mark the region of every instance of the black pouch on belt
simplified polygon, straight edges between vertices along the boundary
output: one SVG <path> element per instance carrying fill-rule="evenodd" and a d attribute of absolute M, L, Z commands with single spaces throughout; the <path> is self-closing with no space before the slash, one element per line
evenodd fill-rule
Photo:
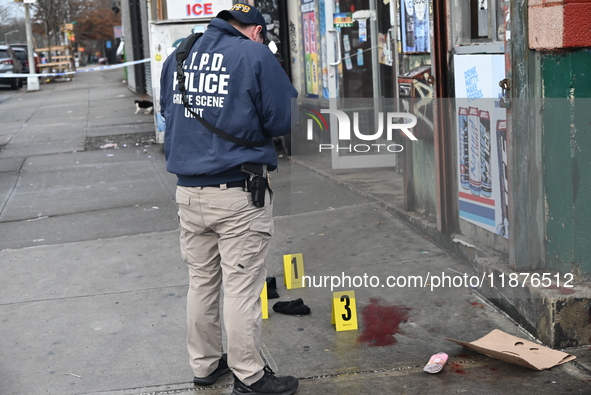
<path fill-rule="evenodd" d="M 268 187 L 268 181 L 266 175 L 266 166 L 260 164 L 246 163 L 241 166 L 240 171 L 249 175 L 247 182 L 248 188 L 251 193 L 253 204 L 257 207 L 263 207 L 265 203 L 265 193 Z"/>

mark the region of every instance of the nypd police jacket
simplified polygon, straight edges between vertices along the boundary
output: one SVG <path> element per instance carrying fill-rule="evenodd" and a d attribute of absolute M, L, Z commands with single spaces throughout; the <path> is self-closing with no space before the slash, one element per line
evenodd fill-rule
<path fill-rule="evenodd" d="M 209 131 L 187 111 L 183 104 L 176 80 L 175 50 L 164 63 L 161 79 L 161 113 L 166 122 L 165 139 L 164 145 L 168 171 L 178 176 L 178 185 L 191 187 L 218 184 L 244 179 L 246 174 L 239 172 L 240 165 L 247 162 L 265 164 L 272 170 L 278 165 L 273 138 L 290 133 L 292 109 L 297 93 L 279 63 L 269 49 L 264 45 L 250 40 L 224 20 L 215 17 L 201 38 L 196 42 L 184 63 L 185 83 L 189 107 L 213 126 L 241 139 L 252 141 L 269 140 L 264 147 L 247 148 L 223 139 Z"/>

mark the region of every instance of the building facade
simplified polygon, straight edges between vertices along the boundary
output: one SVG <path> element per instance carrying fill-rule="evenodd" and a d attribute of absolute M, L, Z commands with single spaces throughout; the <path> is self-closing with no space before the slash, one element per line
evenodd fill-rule
<path fill-rule="evenodd" d="M 356 117 L 363 129 L 375 131 L 380 120 L 376 113 L 409 112 L 417 115 L 416 142 L 399 133 L 377 136 L 371 145 L 365 136 L 355 135 L 343 149 L 330 149 L 329 166 L 339 169 L 387 167 L 403 191 L 394 211 L 445 248 L 467 261 L 478 274 L 499 278 L 528 277 L 517 287 L 491 287 L 480 291 L 545 343 L 556 348 L 588 344 L 591 337 L 589 290 L 586 284 L 591 274 L 591 154 L 591 125 L 588 113 L 591 91 L 591 1 L 531 0 L 527 2 L 492 0 L 249 0 L 264 12 L 271 36 L 280 48 L 278 56 L 298 90 L 302 121 L 292 134 L 294 157 L 309 155 L 308 145 L 340 146 L 334 109 Z M 150 2 L 150 24 L 163 23 L 171 6 L 178 6 L 179 0 L 154 0 Z M 405 148 L 400 150 L 365 151 L 365 147 L 398 145 Z M 150 42 L 150 56 L 156 59 L 157 43 Z M 317 115 L 325 115 L 326 124 L 321 123 Z"/>

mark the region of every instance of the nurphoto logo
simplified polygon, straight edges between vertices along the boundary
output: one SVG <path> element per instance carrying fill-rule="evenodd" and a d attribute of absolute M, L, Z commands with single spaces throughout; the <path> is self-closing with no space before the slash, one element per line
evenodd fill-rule
<path fill-rule="evenodd" d="M 372 151 L 379 152 L 389 152 L 394 153 L 403 151 L 404 147 L 400 144 L 394 143 L 378 143 L 379 140 L 389 142 L 393 140 L 394 132 L 399 130 L 408 138 L 413 141 L 418 140 L 410 130 L 417 124 L 417 118 L 413 114 L 401 112 L 389 112 L 385 113 L 379 112 L 375 118 L 377 122 L 377 130 L 369 133 L 362 132 L 360 125 L 360 115 L 358 111 L 353 112 L 353 119 L 351 123 L 350 114 L 343 111 L 334 109 L 323 109 L 319 111 L 304 107 L 302 112 L 307 116 L 306 135 L 308 140 L 313 140 L 315 128 L 321 133 L 330 131 L 329 124 L 323 114 L 330 114 L 336 117 L 338 129 L 337 135 L 339 144 L 319 144 L 319 152 L 331 150 L 363 153 Z M 353 140 L 373 143 L 352 144 Z"/>

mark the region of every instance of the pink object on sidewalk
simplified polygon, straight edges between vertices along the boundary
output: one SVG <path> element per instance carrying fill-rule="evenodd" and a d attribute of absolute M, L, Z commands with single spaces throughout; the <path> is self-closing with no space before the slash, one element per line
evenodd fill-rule
<path fill-rule="evenodd" d="M 446 362 L 449 356 L 445 353 L 441 352 L 432 356 L 431 357 L 428 363 L 424 368 L 423 370 L 426 372 L 431 373 L 437 373 L 441 371 Z"/>

